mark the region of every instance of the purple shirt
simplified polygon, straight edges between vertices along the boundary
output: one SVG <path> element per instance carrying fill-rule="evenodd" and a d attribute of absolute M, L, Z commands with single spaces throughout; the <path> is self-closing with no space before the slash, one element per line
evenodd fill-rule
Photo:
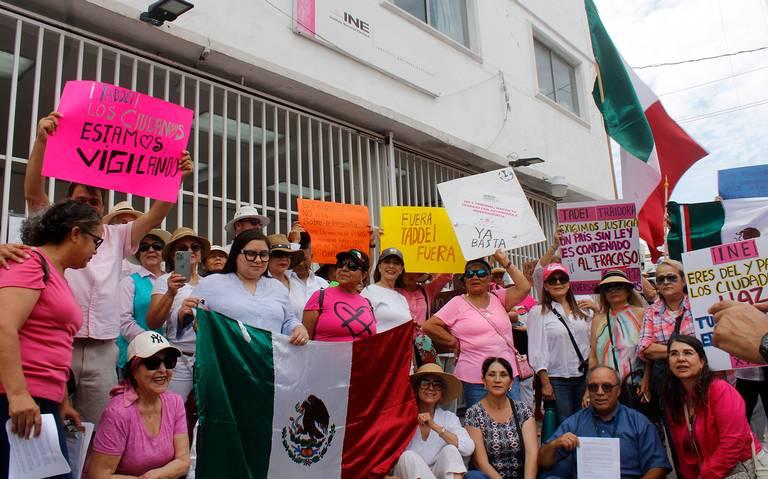
<path fill-rule="evenodd" d="M 120 331 L 120 310 L 117 294 L 122 276 L 123 259 L 135 251 L 131 244 L 132 222 L 121 225 L 104 225 L 104 241 L 86 267 L 78 270 L 66 270 L 65 277 L 82 311 L 83 324 L 75 337 L 105 340 L 118 338 Z"/>
<path fill-rule="evenodd" d="M 166 392 L 160 395 L 162 405 L 160 431 L 155 437 L 150 436 L 139 413 L 136 393 L 130 388 L 112 397 L 100 420 L 93 443 L 93 451 L 103 454 L 122 457 L 114 474 L 140 476 L 150 470 L 165 466 L 175 458 L 174 435 L 187 434 L 186 416 L 183 402 L 180 396 L 171 392 Z"/>

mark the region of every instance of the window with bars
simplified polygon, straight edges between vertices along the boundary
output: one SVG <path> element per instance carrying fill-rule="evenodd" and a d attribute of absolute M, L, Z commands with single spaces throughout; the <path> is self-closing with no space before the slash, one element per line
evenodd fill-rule
<path fill-rule="evenodd" d="M 395 5 L 459 43 L 469 48 L 470 46 L 468 20 L 467 0 L 392 0 Z"/>
<path fill-rule="evenodd" d="M 563 57 L 539 40 L 534 39 L 534 46 L 539 92 L 543 95 L 579 116 L 579 108 L 576 84 L 576 68 L 567 61 Z"/>

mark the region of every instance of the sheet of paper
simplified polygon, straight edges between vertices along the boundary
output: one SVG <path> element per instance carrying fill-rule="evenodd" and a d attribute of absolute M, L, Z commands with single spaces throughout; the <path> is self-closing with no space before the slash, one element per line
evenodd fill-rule
<path fill-rule="evenodd" d="M 82 424 L 84 431 L 68 432 L 65 434 L 69 458 L 69 462 L 72 472 L 73 478 L 81 478 L 89 444 L 94 430 L 94 423 L 84 422 Z"/>
<path fill-rule="evenodd" d="M 68 473 L 71 469 L 61 450 L 58 439 L 57 428 L 54 418 L 52 414 L 43 414 L 41 432 L 39 436 L 28 439 L 24 439 L 11 432 L 11 419 L 7 421 L 5 425 L 10 445 L 10 456 L 9 479 L 40 479 L 52 476 Z"/>
<path fill-rule="evenodd" d="M 577 479 L 594 479 L 617 478 L 621 477 L 620 470 L 620 442 L 618 438 L 607 438 L 579 437 L 579 446 L 577 449 Z"/>

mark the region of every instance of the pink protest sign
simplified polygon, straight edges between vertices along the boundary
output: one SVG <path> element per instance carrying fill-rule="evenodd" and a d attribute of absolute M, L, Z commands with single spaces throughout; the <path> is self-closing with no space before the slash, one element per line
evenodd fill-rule
<path fill-rule="evenodd" d="M 71 81 L 66 83 L 58 110 L 63 116 L 55 133 L 48 140 L 42 173 L 47 176 L 171 202 L 176 202 L 182 174 L 180 168 L 181 154 L 186 148 L 193 117 L 192 110 L 143 94 L 109 84 L 90 81 Z"/>

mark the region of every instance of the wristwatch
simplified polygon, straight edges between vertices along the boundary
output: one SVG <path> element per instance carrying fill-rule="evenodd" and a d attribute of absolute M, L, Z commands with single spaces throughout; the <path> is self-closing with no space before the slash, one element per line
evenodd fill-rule
<path fill-rule="evenodd" d="M 762 338 L 761 343 L 759 349 L 760 354 L 761 354 L 766 362 L 768 362 L 768 333 L 766 333 Z"/>

